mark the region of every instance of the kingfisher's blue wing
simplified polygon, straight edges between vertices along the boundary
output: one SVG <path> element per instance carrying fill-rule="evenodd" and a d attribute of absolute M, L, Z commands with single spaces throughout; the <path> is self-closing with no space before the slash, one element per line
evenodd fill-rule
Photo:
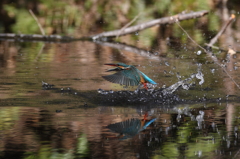
<path fill-rule="evenodd" d="M 149 83 L 154 84 L 158 84 L 156 82 L 151 79 L 146 75 L 142 72 L 140 71 L 139 71 L 142 75 L 145 80 Z"/>
<path fill-rule="evenodd" d="M 122 70 L 117 72 L 117 73 L 111 75 L 103 76 L 102 77 L 107 80 L 113 83 L 115 83 L 128 86 L 134 86 L 139 85 L 140 81 L 140 77 L 138 71 L 137 71 L 134 69 L 125 69 L 127 70 Z"/>

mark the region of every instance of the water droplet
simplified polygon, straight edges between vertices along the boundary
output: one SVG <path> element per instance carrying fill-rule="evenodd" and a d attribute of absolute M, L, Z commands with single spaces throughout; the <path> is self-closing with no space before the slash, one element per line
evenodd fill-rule
<path fill-rule="evenodd" d="M 179 81 L 180 81 L 182 77 L 181 76 L 178 71 L 176 74 L 176 75 Z"/>
<path fill-rule="evenodd" d="M 215 73 L 215 69 L 211 69 L 211 71 L 210 69 L 211 73 Z"/>
<path fill-rule="evenodd" d="M 98 93 L 102 94 L 103 90 L 102 89 L 98 89 Z"/>
<path fill-rule="evenodd" d="M 202 155 L 202 151 L 200 149 L 198 152 L 198 157 L 201 157 Z"/>
<path fill-rule="evenodd" d="M 168 66 L 170 66 L 168 62 L 166 61 L 165 60 L 165 65 Z"/>
<path fill-rule="evenodd" d="M 213 129 L 214 128 L 215 128 L 216 125 L 213 121 L 211 125 Z"/>
<path fill-rule="evenodd" d="M 200 49 L 198 52 L 197 50 L 197 55 L 201 55 L 202 51 Z"/>
<path fill-rule="evenodd" d="M 234 131 L 238 131 L 238 127 L 236 125 L 234 128 Z"/>

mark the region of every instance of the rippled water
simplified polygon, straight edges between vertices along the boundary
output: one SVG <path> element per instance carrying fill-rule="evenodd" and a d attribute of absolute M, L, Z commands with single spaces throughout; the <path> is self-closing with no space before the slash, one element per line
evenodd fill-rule
<path fill-rule="evenodd" d="M 238 139 L 239 139 L 239 104 L 238 89 L 221 69 L 203 54 L 199 55 L 198 50 L 192 50 L 170 51 L 168 55 L 158 57 L 154 55 L 139 54 L 96 44 L 89 42 L 55 43 L 23 43 L 1 41 L 0 66 L 0 158 L 96 158 L 239 158 L 240 154 Z M 155 92 L 141 90 L 137 93 L 133 90 L 137 88 L 127 88 L 105 81 L 101 76 L 111 74 L 105 71 L 110 68 L 103 63 L 121 62 L 139 66 L 136 67 L 158 83 Z M 168 96 L 161 94 L 161 90 L 181 80 L 188 78 L 199 71 L 203 74 L 203 79 L 192 79 L 188 89 L 180 87 L 175 93 Z M 239 77 L 237 67 L 238 57 L 227 63 L 224 63 L 232 76 L 237 82 Z M 52 85 L 49 87 L 42 87 L 42 81 Z M 157 119 L 148 125 L 143 127 L 150 119 Z M 111 124 L 115 124 L 113 130 L 109 129 Z M 202 63 L 201 68 L 197 63 Z M 224 57 L 222 52 L 220 58 Z"/>

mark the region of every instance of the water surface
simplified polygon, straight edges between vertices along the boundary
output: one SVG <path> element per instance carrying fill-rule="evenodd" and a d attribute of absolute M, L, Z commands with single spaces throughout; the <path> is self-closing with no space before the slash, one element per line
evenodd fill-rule
<path fill-rule="evenodd" d="M 1 140 L 0 147 L 0 157 L 5 159 L 14 158 L 238 158 L 240 154 L 238 141 L 239 121 L 239 99 L 236 95 L 239 91 L 226 74 L 208 58 L 203 54 L 197 56 L 197 49 L 170 50 L 167 55 L 143 54 L 114 48 L 90 42 L 54 43 L 40 43 L 0 41 L 1 50 L 0 55 L 1 62 L 0 69 L 0 136 Z M 179 88 L 174 94 L 186 102 L 166 102 L 162 104 L 151 102 L 139 102 L 138 104 L 129 102 L 118 103 L 114 101 L 102 100 L 104 96 L 99 97 L 98 89 L 109 91 L 134 91 L 136 87 L 127 88 L 104 80 L 101 76 L 111 74 L 105 71 L 110 68 L 103 63 L 114 63 L 121 62 L 134 65 L 151 78 L 158 83 L 156 89 L 167 87 L 200 71 L 204 74 L 204 82 L 200 86 L 198 78 L 193 80 L 188 90 Z M 107 125 L 118 123 L 133 119 L 141 121 L 147 112 L 149 120 L 156 118 L 154 122 L 134 136 L 124 139 L 120 139 L 121 134 L 108 130 Z M 237 66 L 238 58 L 233 58 L 224 63 L 231 76 L 237 81 L 239 77 Z M 42 88 L 42 81 L 55 85 L 48 89 Z M 219 53 L 217 57 L 225 59 L 225 53 Z M 110 96 L 106 95 L 106 100 Z M 198 63 L 202 64 L 200 68 Z"/>

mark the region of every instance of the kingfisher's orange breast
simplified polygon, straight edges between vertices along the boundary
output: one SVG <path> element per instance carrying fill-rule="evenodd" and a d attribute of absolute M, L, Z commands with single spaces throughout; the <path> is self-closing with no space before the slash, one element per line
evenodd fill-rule
<path fill-rule="evenodd" d="M 140 76 L 140 81 L 142 84 L 146 83 L 145 78 L 144 80 L 143 76 Z"/>

